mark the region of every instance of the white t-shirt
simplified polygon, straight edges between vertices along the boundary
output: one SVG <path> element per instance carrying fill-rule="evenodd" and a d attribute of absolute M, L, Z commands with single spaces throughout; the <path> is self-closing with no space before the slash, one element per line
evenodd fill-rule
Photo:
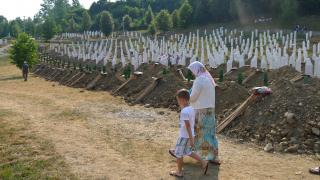
<path fill-rule="evenodd" d="M 194 133 L 195 117 L 195 113 L 194 109 L 190 106 L 186 106 L 188 107 L 183 108 L 180 114 L 179 131 L 179 137 L 185 138 L 189 138 L 188 132 L 185 125 L 185 121 L 189 121 L 192 134 L 194 137 Z"/>
<path fill-rule="evenodd" d="M 213 84 L 209 78 L 200 76 L 196 78 L 193 84 L 192 91 L 190 98 L 190 102 L 193 108 L 196 109 L 215 108 L 215 88 Z"/>

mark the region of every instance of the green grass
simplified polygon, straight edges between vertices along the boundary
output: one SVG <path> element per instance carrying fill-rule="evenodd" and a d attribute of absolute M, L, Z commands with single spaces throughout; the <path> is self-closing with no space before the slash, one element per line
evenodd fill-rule
<path fill-rule="evenodd" d="M 14 125 L 15 120 L 11 119 L 19 119 L 20 115 L 5 109 L 0 109 L 0 179 L 6 180 L 27 179 L 77 179 L 70 172 L 62 157 L 61 157 L 55 153 L 54 148 L 51 143 L 26 132 L 28 126 L 26 122 L 17 121 Z"/>

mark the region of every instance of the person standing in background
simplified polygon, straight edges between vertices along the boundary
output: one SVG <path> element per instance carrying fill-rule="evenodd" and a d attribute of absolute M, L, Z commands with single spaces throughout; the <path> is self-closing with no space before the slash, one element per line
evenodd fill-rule
<path fill-rule="evenodd" d="M 22 72 L 24 80 L 25 81 L 27 81 L 28 80 L 29 66 L 27 62 L 25 60 L 22 67 Z"/>

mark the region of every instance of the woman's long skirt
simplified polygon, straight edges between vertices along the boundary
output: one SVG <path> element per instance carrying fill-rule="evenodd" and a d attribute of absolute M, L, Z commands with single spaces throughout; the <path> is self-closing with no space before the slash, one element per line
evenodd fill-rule
<path fill-rule="evenodd" d="M 195 139 L 195 148 L 198 154 L 205 160 L 216 160 L 218 153 L 218 141 L 216 135 L 216 126 L 215 109 L 213 108 L 206 108 L 208 109 L 204 109 L 196 110 Z"/>

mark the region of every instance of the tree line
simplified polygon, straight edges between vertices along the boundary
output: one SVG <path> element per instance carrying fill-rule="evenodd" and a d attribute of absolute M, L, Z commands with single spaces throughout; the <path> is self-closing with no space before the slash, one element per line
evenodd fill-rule
<path fill-rule="evenodd" d="M 107 0 L 101 0 L 94 2 L 88 10 L 81 6 L 78 0 L 43 0 L 40 11 L 32 18 L 25 19 L 17 18 L 9 22 L 5 17 L 0 16 L 0 37 L 4 37 L 10 35 L 15 37 L 21 32 L 25 32 L 35 37 L 42 37 L 46 39 L 52 38 L 55 34 L 63 32 L 81 32 L 91 30 L 99 30 L 103 32 L 107 35 L 114 31 L 125 30 L 148 30 L 149 33 L 154 34 L 160 31 L 163 32 L 179 28 L 185 28 L 192 26 L 205 25 L 211 23 L 221 23 L 240 20 L 241 21 L 250 22 L 259 17 L 272 17 L 285 23 L 292 22 L 299 16 L 320 15 L 320 4 L 319 0 L 120 0 L 115 2 L 111 2 Z"/>

